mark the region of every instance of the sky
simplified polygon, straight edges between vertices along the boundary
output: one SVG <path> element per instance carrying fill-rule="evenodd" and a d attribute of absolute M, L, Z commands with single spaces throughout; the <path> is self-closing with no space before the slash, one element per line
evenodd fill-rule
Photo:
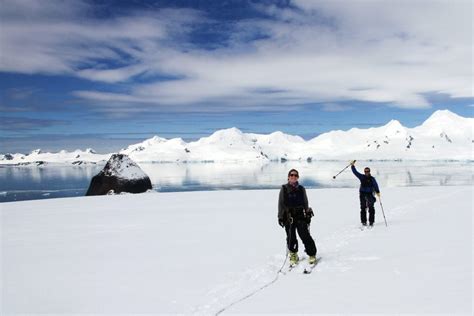
<path fill-rule="evenodd" d="M 462 116 L 472 117 L 474 107 L 473 88 L 473 65 L 472 2 L 467 0 L 436 1 L 424 0 L 323 0 L 254 1 L 248 0 L 150 0 L 118 1 L 0 0 L 0 152 L 27 152 L 39 148 L 48 151 L 94 148 L 99 153 L 115 151 L 156 135 L 166 138 L 180 137 L 188 141 L 209 135 L 218 129 L 237 127 L 244 132 L 265 133 L 279 131 L 309 139 L 331 130 L 380 126 L 395 118 L 408 128 L 419 125 L 438 109 L 448 109 Z"/>

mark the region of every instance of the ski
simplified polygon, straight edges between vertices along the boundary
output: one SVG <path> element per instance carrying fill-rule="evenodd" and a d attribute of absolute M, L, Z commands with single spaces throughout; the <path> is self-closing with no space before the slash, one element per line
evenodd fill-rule
<path fill-rule="evenodd" d="M 303 271 L 304 274 L 310 274 L 312 271 L 316 266 L 322 258 L 321 257 L 317 257 L 315 263 L 311 264 L 308 264 Z"/>
<path fill-rule="evenodd" d="M 291 271 L 298 266 L 298 263 L 294 264 L 290 264 L 287 270 L 287 272 L 290 272 Z"/>
<path fill-rule="evenodd" d="M 362 225 L 358 227 L 360 228 L 359 229 L 362 231 L 368 230 L 372 230 L 374 227 L 374 225 Z"/>

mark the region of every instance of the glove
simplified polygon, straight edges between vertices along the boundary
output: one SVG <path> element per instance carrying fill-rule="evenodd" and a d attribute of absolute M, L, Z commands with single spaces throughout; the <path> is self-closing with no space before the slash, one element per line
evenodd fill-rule
<path fill-rule="evenodd" d="M 356 161 L 357 160 L 352 160 L 350 163 L 351 166 L 354 166 Z"/>
<path fill-rule="evenodd" d="M 308 208 L 308 209 L 304 211 L 304 221 L 308 224 L 312 223 L 311 222 L 311 219 L 314 215 L 312 208 Z"/>
<path fill-rule="evenodd" d="M 285 225 L 285 223 L 283 219 L 278 219 L 278 224 L 282 227 L 286 226 Z"/>

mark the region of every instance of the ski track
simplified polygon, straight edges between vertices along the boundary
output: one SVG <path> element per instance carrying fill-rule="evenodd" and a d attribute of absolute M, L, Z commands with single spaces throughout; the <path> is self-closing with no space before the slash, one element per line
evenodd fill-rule
<path fill-rule="evenodd" d="M 266 265 L 249 268 L 242 272 L 236 273 L 229 273 L 226 277 L 227 281 L 223 282 L 212 289 L 207 293 L 210 301 L 194 308 L 191 313 L 195 315 L 214 315 L 223 309 L 222 314 L 232 308 L 230 305 L 238 301 L 274 280 L 282 264 L 285 259 L 285 255 L 278 254 L 270 257 Z M 374 231 L 367 229 L 361 232 L 358 226 L 355 227 L 351 226 L 338 230 L 323 238 L 316 240 L 317 244 L 324 245 L 324 261 L 319 264 L 308 277 L 316 278 L 318 274 L 327 270 L 336 270 L 342 273 L 352 270 L 352 264 L 357 261 L 375 261 L 381 259 L 376 256 L 356 256 L 348 257 L 343 250 L 361 239 L 368 238 Z M 398 219 L 408 212 L 419 209 L 419 206 L 429 201 L 443 199 L 457 193 L 448 192 L 437 196 L 414 200 L 404 204 L 391 208 L 389 212 L 384 208 L 389 226 L 391 221 Z M 288 272 L 288 261 L 277 278 L 295 277 L 295 274 L 302 274 L 305 266 L 307 257 L 302 254 L 299 266 Z M 379 202 L 377 200 L 376 209 L 380 219 L 382 217 L 382 223 L 378 225 L 377 231 L 381 231 L 385 229 L 385 225 Z"/>

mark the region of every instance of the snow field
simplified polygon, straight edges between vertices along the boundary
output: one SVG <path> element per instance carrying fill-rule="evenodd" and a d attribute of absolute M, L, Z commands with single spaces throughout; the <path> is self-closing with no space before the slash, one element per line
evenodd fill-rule
<path fill-rule="evenodd" d="M 285 258 L 285 232 L 277 224 L 276 214 L 278 190 L 236 191 L 169 193 L 71 198 L 5 203 L 1 203 L 2 251 L 2 313 L 132 313 L 209 315 L 214 314 L 272 281 Z M 311 231 L 323 259 L 311 275 L 302 275 L 302 266 L 280 277 L 275 283 L 245 300 L 225 310 L 222 314 L 243 313 L 317 314 L 322 313 L 413 313 L 472 314 L 472 187 L 421 187 L 389 188 L 382 190 L 382 200 L 389 227 L 385 227 L 378 201 L 376 205 L 376 228 L 360 232 L 357 189 L 326 189 L 308 190 L 309 203 L 315 211 Z M 300 256 L 304 255 L 300 242 Z"/>

